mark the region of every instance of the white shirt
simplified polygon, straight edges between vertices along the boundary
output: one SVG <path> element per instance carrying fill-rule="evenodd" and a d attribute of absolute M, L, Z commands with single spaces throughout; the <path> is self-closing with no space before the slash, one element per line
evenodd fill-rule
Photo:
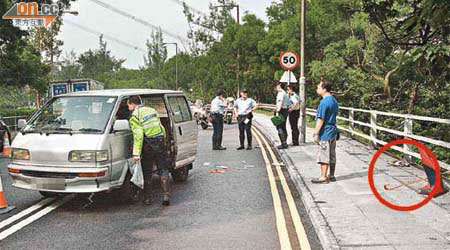
<path fill-rule="evenodd" d="M 301 102 L 300 97 L 295 93 L 291 93 L 289 97 L 289 108 L 292 108 L 292 110 L 300 110 L 300 105 L 299 105 Z"/>
<path fill-rule="evenodd" d="M 234 105 L 234 107 L 238 109 L 238 115 L 246 115 L 252 111 L 252 107 L 253 109 L 256 105 L 256 101 L 251 98 L 245 98 L 245 100 L 242 96 L 241 98 L 237 99 Z"/>
<path fill-rule="evenodd" d="M 225 102 L 218 96 L 212 100 L 211 104 L 211 108 L 210 112 L 213 113 L 224 114 L 224 110 L 226 106 Z"/>
<path fill-rule="evenodd" d="M 280 111 L 282 109 L 288 109 L 289 103 L 289 97 L 286 92 L 282 89 L 278 92 L 277 97 L 277 111 Z"/>

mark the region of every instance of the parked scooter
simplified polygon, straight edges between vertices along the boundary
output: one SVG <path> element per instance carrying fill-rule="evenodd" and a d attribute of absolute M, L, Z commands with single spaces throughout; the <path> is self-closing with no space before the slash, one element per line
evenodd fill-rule
<path fill-rule="evenodd" d="M 224 122 L 230 124 L 232 123 L 233 115 L 234 103 L 234 99 L 233 97 L 229 97 L 226 99 L 227 103 L 227 107 L 225 109 Z"/>

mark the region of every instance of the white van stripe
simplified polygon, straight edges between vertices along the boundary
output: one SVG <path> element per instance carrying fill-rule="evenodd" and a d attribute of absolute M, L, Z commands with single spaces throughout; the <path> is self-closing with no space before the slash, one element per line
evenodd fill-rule
<path fill-rule="evenodd" d="M 9 218 L 0 222 L 0 229 L 7 226 L 12 223 L 26 216 L 36 210 L 52 202 L 56 199 L 54 196 L 53 198 L 49 198 L 42 200 L 34 205 Z"/>
<path fill-rule="evenodd" d="M 0 233 L 0 241 L 4 239 L 14 233 L 26 226 L 37 220 L 47 214 L 54 210 L 73 198 L 75 196 L 73 195 L 69 195 L 58 201 L 49 205 L 35 214 L 9 228 L 6 230 Z"/>

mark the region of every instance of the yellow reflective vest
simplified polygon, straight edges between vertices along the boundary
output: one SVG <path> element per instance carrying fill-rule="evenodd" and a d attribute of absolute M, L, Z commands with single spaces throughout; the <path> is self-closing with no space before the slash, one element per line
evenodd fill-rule
<path fill-rule="evenodd" d="M 133 111 L 131 118 L 129 120 L 133 136 L 134 143 L 133 144 L 133 155 L 140 156 L 141 154 L 144 138 L 145 137 L 151 137 L 160 135 L 165 136 L 165 130 L 160 121 L 159 115 L 155 109 L 149 107 L 139 106 Z"/>

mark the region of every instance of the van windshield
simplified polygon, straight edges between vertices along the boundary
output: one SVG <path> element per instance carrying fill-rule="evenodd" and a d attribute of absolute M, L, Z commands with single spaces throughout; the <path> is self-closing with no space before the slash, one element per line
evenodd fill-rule
<path fill-rule="evenodd" d="M 113 97 L 97 96 L 78 96 L 74 97 L 57 97 L 53 99 L 28 123 L 23 132 L 63 133 L 81 132 L 84 133 L 98 133 L 103 132 L 106 127 L 113 109 L 116 102 L 117 98 Z"/>

